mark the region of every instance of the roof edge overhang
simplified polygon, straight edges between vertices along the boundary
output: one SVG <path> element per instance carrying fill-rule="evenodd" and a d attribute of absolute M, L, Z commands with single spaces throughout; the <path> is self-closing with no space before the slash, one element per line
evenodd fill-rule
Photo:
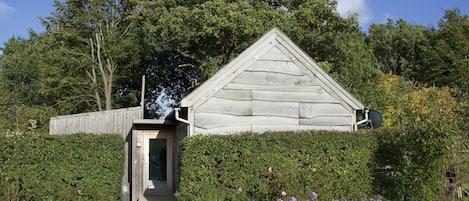
<path fill-rule="evenodd" d="M 134 126 L 137 125 L 176 125 L 176 122 L 174 120 L 167 118 L 163 118 L 161 119 L 134 119 L 132 122 Z"/>

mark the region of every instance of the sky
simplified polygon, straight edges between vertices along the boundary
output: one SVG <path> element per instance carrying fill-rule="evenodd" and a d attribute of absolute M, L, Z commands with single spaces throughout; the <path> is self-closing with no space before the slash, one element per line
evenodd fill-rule
<path fill-rule="evenodd" d="M 423 25 L 430 28 L 431 26 L 438 27 L 438 23 L 442 18 L 446 10 L 458 8 L 463 15 L 469 15 L 469 0 L 338 0 L 338 10 L 342 17 L 346 17 L 350 13 L 358 13 L 360 24 L 362 28 L 362 31 L 366 32 L 372 23 L 386 23 L 388 19 L 396 20 L 401 18 L 412 24 L 419 25 Z"/>
<path fill-rule="evenodd" d="M 351 13 L 357 13 L 363 31 L 366 32 L 369 27 L 372 23 L 385 23 L 388 18 L 396 20 L 401 18 L 412 24 L 437 27 L 439 21 L 444 14 L 444 10 L 459 8 L 462 14 L 469 14 L 469 0 L 338 0 L 338 11 L 341 16 L 346 17 Z M 4 43 L 8 41 L 12 36 L 19 37 L 28 38 L 28 30 L 32 29 L 37 32 L 41 33 L 44 29 L 40 22 L 40 17 L 50 16 L 55 9 L 53 5 L 54 0 L 0 0 L 0 48 L 4 47 Z"/>

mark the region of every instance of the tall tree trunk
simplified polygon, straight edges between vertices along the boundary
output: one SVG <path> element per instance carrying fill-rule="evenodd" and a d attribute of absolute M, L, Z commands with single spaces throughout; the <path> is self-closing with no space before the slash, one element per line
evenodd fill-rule
<path fill-rule="evenodd" d="M 96 65 L 97 65 L 95 61 L 95 48 L 94 43 L 92 38 L 90 38 L 91 54 L 92 63 L 91 67 L 90 72 L 87 72 L 87 74 L 90 79 L 93 86 L 94 95 L 96 104 L 97 104 L 98 110 L 101 111 L 103 110 L 102 107 L 101 99 L 98 88 L 97 89 L 98 83 L 96 72 Z"/>
<path fill-rule="evenodd" d="M 106 82 L 104 91 L 105 93 L 105 98 L 106 110 L 111 110 L 112 108 L 112 95 L 113 77 L 115 69 L 115 65 L 111 59 L 107 57 L 106 62 L 107 60 L 106 65 L 107 69 L 106 69 L 108 73 Z"/>
<path fill-rule="evenodd" d="M 101 76 L 102 88 L 104 95 L 105 106 L 105 110 L 111 110 L 112 108 L 112 90 L 113 74 L 115 70 L 115 66 L 113 63 L 112 59 L 109 58 L 102 50 L 103 50 L 102 43 L 103 36 L 102 31 L 100 28 L 99 31 L 95 34 L 97 46 L 97 65 L 99 72 Z M 104 59 L 105 61 L 102 60 Z"/>

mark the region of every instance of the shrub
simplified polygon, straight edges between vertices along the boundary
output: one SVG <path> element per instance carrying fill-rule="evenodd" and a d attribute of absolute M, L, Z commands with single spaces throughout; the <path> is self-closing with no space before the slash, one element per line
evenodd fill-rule
<path fill-rule="evenodd" d="M 319 200 L 345 199 L 350 200 L 358 200 L 372 197 L 384 200 L 444 200 L 445 188 L 442 177 L 446 172 L 451 151 L 448 147 L 451 143 L 449 135 L 431 127 L 425 127 L 421 129 L 416 128 L 398 129 L 382 129 L 352 133 L 316 131 L 229 135 L 195 136 L 183 140 L 181 151 L 181 171 L 179 189 L 177 193 L 178 200 L 275 200 L 279 197 L 286 201 L 292 195 L 298 200 L 306 200 L 313 191 L 319 195 Z"/>
<path fill-rule="evenodd" d="M 9 200 L 117 200 L 121 198 L 121 188 L 124 160 L 124 141 L 119 135 L 92 135 L 76 134 L 78 135 L 60 136 L 32 135 L 1 136 L 0 153 L 0 186 L 5 187 L 0 190 L 0 197 Z"/>
<path fill-rule="evenodd" d="M 323 198 L 330 199 L 344 197 L 354 200 L 373 195 L 373 160 L 376 147 L 376 139 L 366 133 L 355 134 L 347 133 L 319 132 L 303 132 L 299 133 L 289 132 L 291 133 L 251 134 L 224 136 L 197 136 L 185 139 L 182 146 L 181 161 L 181 173 L 179 190 L 177 194 L 178 200 L 274 200 L 281 196 L 282 190 L 288 195 L 293 195 L 300 200 L 306 200 L 313 190 Z M 242 189 L 241 193 L 238 189 Z"/>
<path fill-rule="evenodd" d="M 50 117 L 57 116 L 56 110 L 51 107 L 45 106 L 36 106 L 14 105 L 2 105 L 0 108 L 0 130 L 9 130 L 17 132 L 24 132 L 37 130 L 42 131 L 47 131 Z"/>
<path fill-rule="evenodd" d="M 437 144 L 435 138 L 432 139 L 432 134 L 427 131 L 416 129 L 409 129 L 405 130 L 382 130 L 377 136 L 378 148 L 374 162 L 376 166 L 375 173 L 375 186 L 380 194 L 390 200 L 444 200 L 446 185 L 445 187 L 443 177 L 448 169 L 448 165 L 450 160 L 451 150 L 447 148 L 448 143 L 440 139 L 441 144 Z"/>

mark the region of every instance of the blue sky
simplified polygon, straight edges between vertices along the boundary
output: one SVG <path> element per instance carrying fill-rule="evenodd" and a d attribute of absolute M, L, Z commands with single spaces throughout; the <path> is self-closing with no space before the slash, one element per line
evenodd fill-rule
<path fill-rule="evenodd" d="M 444 14 L 444 10 L 456 8 L 459 8 L 463 14 L 469 14 L 469 0 L 338 0 L 339 3 L 338 10 L 341 15 L 345 17 L 350 13 L 358 13 L 361 25 L 365 32 L 371 23 L 385 23 L 387 18 L 396 19 L 402 18 L 410 23 L 428 26 L 432 25 L 436 27 L 438 22 Z M 44 29 L 41 24 L 39 18 L 49 16 L 54 10 L 53 4 L 54 0 L 0 0 L 0 47 L 3 47 L 5 42 L 13 36 L 20 37 L 28 37 L 28 31 L 30 28 L 41 33 Z"/>
<path fill-rule="evenodd" d="M 55 0 L 0 0 L 0 47 L 3 47 L 5 42 L 13 36 L 28 37 L 28 31 L 30 28 L 38 32 L 40 32 L 44 30 L 40 22 L 39 17 L 43 17 L 50 16 L 50 13 L 55 10 L 53 6 Z"/>
<path fill-rule="evenodd" d="M 338 8 L 339 13 L 345 18 L 349 12 L 359 13 L 359 18 L 363 31 L 367 31 L 371 23 L 385 23 L 388 18 L 393 19 L 399 19 L 401 18 L 412 24 L 428 26 L 434 25 L 436 28 L 439 20 L 443 17 L 445 10 L 457 8 L 460 9 L 462 14 L 469 15 L 469 0 L 338 0 L 339 3 Z"/>

